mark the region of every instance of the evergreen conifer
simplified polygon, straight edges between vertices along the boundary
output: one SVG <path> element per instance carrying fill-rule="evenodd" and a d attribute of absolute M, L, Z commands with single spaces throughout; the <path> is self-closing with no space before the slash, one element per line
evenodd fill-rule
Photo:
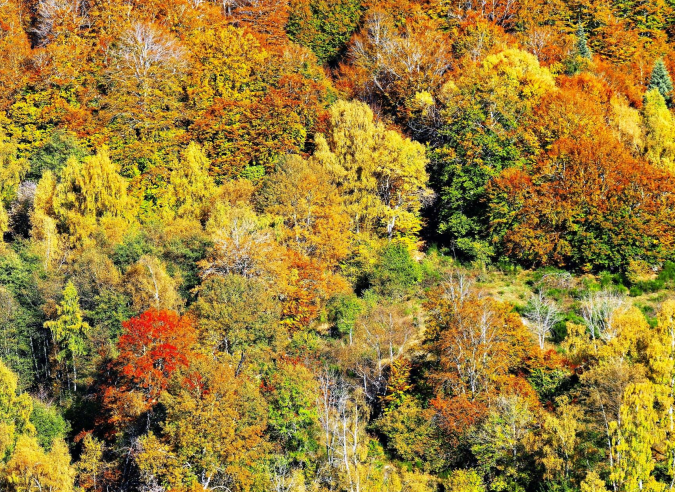
<path fill-rule="evenodd" d="M 664 98 L 670 107 L 672 101 L 671 94 L 673 90 L 673 86 L 671 78 L 663 60 L 659 59 L 655 64 L 652 73 L 650 81 L 648 86 L 648 90 L 657 89 Z"/>
<path fill-rule="evenodd" d="M 592 58 L 592 54 L 587 42 L 587 37 L 582 23 L 580 22 L 578 26 L 577 35 L 577 41 L 576 46 L 578 54 L 581 57 L 589 60 Z"/>

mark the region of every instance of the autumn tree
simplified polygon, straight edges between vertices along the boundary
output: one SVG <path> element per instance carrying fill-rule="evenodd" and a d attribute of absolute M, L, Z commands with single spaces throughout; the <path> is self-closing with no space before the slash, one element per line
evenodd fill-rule
<path fill-rule="evenodd" d="M 281 155 L 300 152 L 304 147 L 309 129 L 315 125 L 326 104 L 326 87 L 322 73 L 310 70 L 313 60 L 306 53 L 286 49 L 281 53 L 267 49 L 251 33 L 229 27 L 224 29 L 207 29 L 190 39 L 194 62 L 189 72 L 187 92 L 190 104 L 196 113 L 189 130 L 190 136 L 202 145 L 211 162 L 211 172 L 218 180 L 252 172 L 271 171 Z"/>
<path fill-rule="evenodd" d="M 344 361 L 344 366 L 352 370 L 358 379 L 367 402 L 374 404 L 386 394 L 389 369 L 401 356 L 405 349 L 408 342 L 414 338 L 416 331 L 416 327 L 411 316 L 406 314 L 404 310 L 394 305 L 381 305 L 366 309 L 356 318 L 353 331 L 340 355 L 340 359 Z"/>
<path fill-rule="evenodd" d="M 515 395 L 509 396 L 500 396 L 496 401 L 493 409 L 480 427 L 476 435 L 472 437 L 472 450 L 492 490 L 514 490 L 529 482 L 528 469 L 529 462 L 533 458 L 528 451 L 529 445 L 528 441 L 531 437 L 535 424 L 535 415 L 527 400 Z"/>
<path fill-rule="evenodd" d="M 61 348 L 57 355 L 57 360 L 62 361 L 69 358 L 72 366 L 73 374 L 72 382 L 74 391 L 77 391 L 77 365 L 76 360 L 86 354 L 88 338 L 91 328 L 88 323 L 83 320 L 83 315 L 80 309 L 78 293 L 73 283 L 69 281 L 64 288 L 62 301 L 57 308 L 57 316 L 55 320 L 45 322 L 45 327 L 51 330 L 54 339 Z M 68 375 L 68 387 L 70 387 L 70 379 Z"/>
<path fill-rule="evenodd" d="M 351 218 L 351 229 L 356 233 L 373 233 L 383 237 L 411 237 L 422 227 L 418 213 L 428 193 L 426 186 L 427 178 L 425 167 L 427 162 L 422 145 L 403 137 L 395 131 L 386 129 L 382 123 L 375 122 L 373 112 L 364 103 L 340 101 L 331 107 L 329 129 L 326 135 L 317 137 L 315 158 L 334 175 L 339 192 L 344 198 L 346 208 Z"/>
<path fill-rule="evenodd" d="M 0 482 L 7 491 L 20 491 L 47 489 L 57 492 L 73 492 L 75 471 L 71 466 L 71 461 L 67 446 L 62 439 L 55 439 L 48 452 L 41 447 L 35 434 L 36 429 L 30 421 L 30 417 L 33 410 L 33 401 L 27 393 L 17 394 L 17 377 L 0 361 L 0 451 L 5 459 L 0 468 Z"/>
<path fill-rule="evenodd" d="M 132 305 L 136 312 L 142 312 L 148 309 L 163 310 L 177 310 L 183 302 L 178 291 L 178 282 L 167 273 L 166 266 L 162 261 L 155 257 L 148 255 L 143 255 L 132 265 L 128 269 L 124 277 L 125 284 L 124 289 L 132 299 Z"/>
<path fill-rule="evenodd" d="M 451 67 L 451 60 L 448 54 L 450 44 L 445 34 L 439 31 L 433 23 L 420 21 L 407 23 L 405 29 L 398 29 L 390 13 L 377 9 L 367 15 L 360 33 L 355 37 L 349 49 L 349 65 L 343 69 L 353 80 L 356 94 L 366 101 L 380 104 L 390 111 L 393 116 L 401 120 L 406 121 L 406 109 L 412 97 L 419 93 L 435 93 L 442 85 Z"/>
<path fill-rule="evenodd" d="M 121 431 L 139 417 L 151 411 L 158 404 L 160 395 L 168 386 L 175 372 L 189 365 L 193 357 L 192 347 L 197 339 L 192 320 L 171 311 L 160 311 L 151 309 L 123 323 L 124 333 L 120 336 L 117 346 L 119 354 L 111 366 L 111 381 L 103 387 L 102 401 L 107 413 L 108 424 Z"/>
<path fill-rule="evenodd" d="M 529 174 L 519 169 L 508 169 L 490 185 L 490 215 L 492 222 L 492 230 L 500 240 L 505 253 L 513 258 L 532 264 L 545 265 L 569 265 L 586 269 L 620 268 L 626 265 L 629 259 L 640 256 L 655 262 L 668 256 L 661 246 L 670 242 L 672 231 L 666 212 L 672 184 L 670 176 L 635 159 L 623 148 L 614 144 L 609 136 L 598 137 L 561 138 L 532 168 Z M 538 201 L 536 217 L 528 213 L 534 205 L 533 199 Z M 555 178 L 544 181 L 538 179 L 544 174 Z"/>
<path fill-rule="evenodd" d="M 526 308 L 525 316 L 531 324 L 532 330 L 537 337 L 540 349 L 544 349 L 545 344 L 547 337 L 561 317 L 560 313 L 555 301 L 547 298 L 540 289 L 538 294 L 533 294 Z"/>
<path fill-rule="evenodd" d="M 2 202 L 3 208 L 8 206 L 15 198 L 19 187 L 25 177 L 28 170 L 28 162 L 19 156 L 18 151 L 19 150 L 17 142 L 6 134 L 4 130 L 0 129 L 0 201 Z"/>
<path fill-rule="evenodd" d="M 280 335 L 278 326 L 281 315 L 281 303 L 268 288 L 265 282 L 255 278 L 248 278 L 234 273 L 222 276 L 215 276 L 208 279 L 200 286 L 198 298 L 192 308 L 197 317 L 206 348 L 217 353 L 222 352 L 232 355 L 255 351 L 257 346 L 265 346 L 273 343 Z"/>
<path fill-rule="evenodd" d="M 166 192 L 167 206 L 174 210 L 177 217 L 199 220 L 205 222 L 208 217 L 210 201 L 216 194 L 215 183 L 209 174 L 210 162 L 198 145 L 191 142 L 183 152 L 175 169 L 171 172 Z"/>
<path fill-rule="evenodd" d="M 289 156 L 281 161 L 276 172 L 267 179 L 260 193 L 260 200 L 267 211 L 282 218 L 285 226 L 283 240 L 290 246 L 306 255 L 316 258 L 326 263 L 329 268 L 333 268 L 347 256 L 351 246 L 350 241 L 349 218 L 330 172 L 314 158 L 306 161 L 297 156 Z"/>
<path fill-rule="evenodd" d="M 569 483 L 576 475 L 578 468 L 578 460 L 582 459 L 582 454 L 585 426 L 581 408 L 563 397 L 559 400 L 555 411 L 543 415 L 542 430 L 541 454 L 539 459 L 545 468 L 544 479 L 553 480 L 558 480 L 563 483 Z"/>
<path fill-rule="evenodd" d="M 643 113 L 645 133 L 645 156 L 648 161 L 657 167 L 672 172 L 675 170 L 675 120 L 667 106 L 666 101 L 658 89 L 651 89 L 646 94 L 643 109 Z"/>
<path fill-rule="evenodd" d="M 13 101 L 13 96 L 20 89 L 27 73 L 21 67 L 28 57 L 30 48 L 29 36 L 24 29 L 21 2 L 13 1 L 4 2 L 0 14 L 0 22 L 2 22 L 3 28 L 0 34 L 0 58 L 3 69 L 0 73 L 0 108 L 6 109 Z"/>
<path fill-rule="evenodd" d="M 62 440 L 56 441 L 49 452 L 41 448 L 34 437 L 24 436 L 18 438 L 15 448 L 9 460 L 0 471 L 0 483 L 4 482 L 7 491 L 20 492 L 31 490 L 50 490 L 56 492 L 71 492 L 76 490 L 74 484 L 75 470 L 71 465 L 71 458 L 66 444 Z"/>
<path fill-rule="evenodd" d="M 611 429 L 614 434 L 611 451 L 614 457 L 610 478 L 615 487 L 618 486 L 619 490 L 664 490 L 652 474 L 655 464 L 652 453 L 652 447 L 662 438 L 658 424 L 659 417 L 658 410 L 659 388 L 651 383 L 642 383 L 629 385 L 625 391 L 620 413 L 620 420 L 612 423 Z"/>
<path fill-rule="evenodd" d="M 436 395 L 432 403 L 438 413 L 441 427 L 454 439 L 460 438 L 467 429 L 484 418 L 490 405 L 498 395 L 517 391 L 532 398 L 532 390 L 528 383 L 510 375 L 519 367 L 524 369 L 527 360 L 534 348 L 534 343 L 520 319 L 506 307 L 487 297 L 482 296 L 471 284 L 470 279 L 460 274 L 454 275 L 431 292 L 426 305 L 429 317 L 428 321 L 427 336 L 438 359 L 438 367 L 432 377 L 436 388 Z"/>
<path fill-rule="evenodd" d="M 161 141 L 163 132 L 172 132 L 180 115 L 178 101 L 180 86 L 178 79 L 184 66 L 184 51 L 174 38 L 159 27 L 148 22 L 136 21 L 124 30 L 111 53 L 111 63 L 107 76 L 110 92 L 115 95 L 109 98 L 108 112 L 120 135 L 137 154 L 133 156 L 128 150 L 124 150 L 125 166 L 132 166 L 140 157 L 153 158 L 147 152 L 155 149 L 153 143 Z M 139 145 L 136 140 L 140 140 L 145 145 Z"/>
<path fill-rule="evenodd" d="M 435 227 L 440 234 L 455 247 L 459 254 L 470 259 L 485 261 L 494 254 L 494 245 L 488 232 L 490 225 L 486 208 L 490 202 L 486 198 L 488 185 L 502 170 L 521 167 L 533 150 L 534 141 L 521 123 L 530 117 L 539 101 L 554 88 L 553 77 L 548 69 L 540 66 L 534 55 L 518 50 L 510 49 L 486 57 L 479 68 L 468 71 L 467 75 L 456 81 L 448 82 L 443 88 L 440 109 L 440 125 L 422 110 L 418 123 L 429 128 L 427 138 L 434 143 L 435 149 L 431 156 L 432 184 L 438 196 L 434 217 Z"/>
<path fill-rule="evenodd" d="M 146 480 L 153 480 L 170 487 L 189 487 L 197 484 L 205 490 L 217 490 L 223 487 L 239 491 L 248 490 L 256 480 L 256 463 L 264 456 L 266 445 L 262 435 L 266 425 L 266 409 L 255 384 L 244 376 L 235 374 L 235 368 L 226 363 L 217 365 L 210 361 L 211 366 L 200 366 L 200 378 L 190 381 L 182 388 L 170 389 L 162 394 L 161 399 L 167 410 L 166 420 L 162 425 L 161 435 L 147 434 L 140 439 L 141 450 L 136 459 L 142 474 Z"/>
<path fill-rule="evenodd" d="M 99 230 L 105 231 L 104 236 L 121 239 L 120 234 L 134 214 L 134 202 L 127 192 L 127 182 L 119 173 L 120 167 L 112 162 L 107 150 L 103 149 L 93 157 L 87 157 L 81 162 L 74 158 L 70 159 L 60 175 L 60 182 L 56 187 L 53 197 L 53 209 L 61 230 L 67 232 L 73 245 L 82 245 L 90 243 Z"/>
<path fill-rule="evenodd" d="M 0 362 L 0 432 L 0 450 L 4 456 L 10 449 L 14 447 L 17 436 L 24 434 L 31 434 L 35 430 L 29 419 L 31 413 L 33 409 L 33 403 L 29 395 L 25 393 L 17 395 L 18 378 L 4 363 Z"/>

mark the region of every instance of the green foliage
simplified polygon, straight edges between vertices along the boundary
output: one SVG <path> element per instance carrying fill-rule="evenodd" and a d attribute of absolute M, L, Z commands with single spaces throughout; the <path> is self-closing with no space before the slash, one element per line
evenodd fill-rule
<path fill-rule="evenodd" d="M 237 274 L 230 274 L 225 276 L 212 277 L 201 286 L 198 298 L 192 307 L 199 318 L 200 327 L 205 331 L 205 338 L 212 350 L 228 353 L 235 353 L 259 346 L 266 346 L 282 333 L 277 325 L 280 317 L 280 307 L 265 284 L 257 279 L 251 279 Z"/>
<path fill-rule="evenodd" d="M 116 265 L 123 267 L 129 266 L 137 262 L 143 255 L 156 255 L 156 248 L 151 244 L 147 235 L 142 232 L 135 232 L 125 236 L 122 242 L 115 247 L 112 258 Z"/>
<path fill-rule="evenodd" d="M 444 452 L 440 433 L 430 417 L 433 412 L 422 408 L 419 402 L 414 398 L 408 398 L 401 405 L 387 412 L 375 422 L 376 428 L 385 436 L 387 449 L 397 457 L 419 468 L 436 471 L 442 470 L 447 463 L 447 457 Z"/>
<path fill-rule="evenodd" d="M 384 247 L 374 268 L 370 281 L 373 288 L 378 294 L 397 298 L 403 296 L 410 291 L 411 288 L 421 280 L 421 273 L 419 264 L 413 259 L 407 246 L 401 242 L 391 242 Z"/>
<path fill-rule="evenodd" d="M 334 324 L 337 335 L 341 336 L 352 335 L 357 317 L 363 310 L 363 302 L 353 293 L 339 295 L 331 299 L 327 307 L 328 319 Z"/>
<path fill-rule="evenodd" d="M 461 79 L 460 85 L 450 81 L 444 88 L 444 103 L 440 110 L 441 123 L 434 135 L 435 145 L 430 155 L 431 183 L 438 196 L 432 217 L 437 231 L 451 247 L 454 253 L 463 258 L 484 263 L 494 256 L 494 237 L 490 237 L 489 230 L 491 224 L 488 215 L 487 185 L 505 169 L 524 167 L 537 150 L 537 144 L 531 137 L 530 130 L 521 123 L 531 115 L 536 104 L 554 85 L 553 76 L 531 54 L 512 49 L 487 57 L 480 67 Z"/>
<path fill-rule="evenodd" d="M 361 0 L 341 0 L 333 2 L 322 0 L 292 0 L 291 8 L 286 30 L 292 40 L 312 50 L 321 63 L 333 62 L 344 47 L 357 26 L 362 13 Z"/>
<path fill-rule="evenodd" d="M 30 421 L 36 431 L 37 440 L 41 447 L 48 451 L 50 450 L 54 441 L 64 439 L 70 428 L 68 423 L 55 406 L 33 400 L 33 410 L 30 416 Z"/>
<path fill-rule="evenodd" d="M 592 58 L 592 53 L 588 45 L 587 37 L 586 32 L 582 23 L 580 22 L 577 29 L 576 38 L 576 42 L 575 46 L 578 57 L 579 56 L 582 58 L 589 60 Z"/>
<path fill-rule="evenodd" d="M 556 397 L 560 395 L 565 391 L 569 389 L 570 383 L 570 376 L 568 372 L 561 368 L 550 369 L 536 368 L 531 373 L 527 379 L 538 394 L 539 398 L 542 402 L 549 401 L 553 401 Z"/>
<path fill-rule="evenodd" d="M 58 316 L 55 320 L 45 322 L 45 327 L 51 330 L 56 341 L 62 348 L 58 355 L 59 360 L 68 356 L 73 358 L 85 355 L 87 336 L 91 328 L 88 323 L 83 320 L 83 315 L 79 305 L 79 297 L 76 288 L 70 280 L 66 285 L 63 291 L 63 298 L 57 309 Z"/>
<path fill-rule="evenodd" d="M 94 298 L 94 309 L 87 311 L 87 318 L 89 318 L 96 329 L 103 331 L 103 337 L 112 341 L 116 341 L 121 331 L 121 323 L 132 317 L 134 313 L 131 307 L 131 301 L 128 296 L 121 292 L 110 289 L 106 289 Z"/>
<path fill-rule="evenodd" d="M 307 368 L 294 362 L 287 362 L 279 364 L 264 385 L 264 393 L 269 403 L 269 430 L 274 438 L 282 444 L 288 452 L 290 458 L 300 463 L 308 464 L 312 459 L 319 446 L 318 440 L 319 436 L 318 414 L 315 404 L 318 390 L 316 382 Z"/>
<path fill-rule="evenodd" d="M 12 321 L 12 325 L 5 325 L 11 331 L 5 331 L 3 335 L 5 346 L 2 356 L 4 361 L 8 363 L 12 369 L 20 375 L 22 386 L 37 380 L 40 375 L 44 376 L 47 370 L 46 360 L 38 355 L 33 359 L 36 349 L 44 350 L 49 343 L 46 334 L 42 328 L 43 314 L 39 307 L 45 302 L 38 286 L 44 275 L 39 258 L 29 252 L 25 244 L 18 243 L 14 245 L 18 251 L 7 251 L 0 254 L 0 283 L 12 297 L 6 295 L 7 302 L 14 304 L 17 308 L 15 312 L 10 314 Z"/>
<path fill-rule="evenodd" d="M 534 416 L 526 401 L 514 395 L 507 397 L 500 397 L 496 405 L 473 438 L 472 451 L 476 457 L 480 468 L 488 480 L 490 490 L 499 491 L 525 491 L 530 478 L 531 465 L 527 462 L 532 458 L 527 453 L 526 440 L 534 425 Z"/>
<path fill-rule="evenodd" d="M 67 132 L 61 131 L 56 131 L 29 157 L 30 169 L 26 178 L 37 182 L 47 169 L 56 175 L 58 175 L 70 157 L 80 160 L 87 156 L 87 152 L 73 135 Z"/>

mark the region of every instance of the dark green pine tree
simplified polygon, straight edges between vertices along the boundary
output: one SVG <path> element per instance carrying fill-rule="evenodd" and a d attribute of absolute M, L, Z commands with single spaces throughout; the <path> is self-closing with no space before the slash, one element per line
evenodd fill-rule
<path fill-rule="evenodd" d="M 648 86 L 648 90 L 657 89 L 665 99 L 669 106 L 671 106 L 673 86 L 671 78 L 663 60 L 659 59 L 655 64 L 652 72 L 650 81 Z"/>
<path fill-rule="evenodd" d="M 592 54 L 587 42 L 586 34 L 582 23 L 580 22 L 578 26 L 577 35 L 577 39 L 576 46 L 578 55 L 583 58 L 590 60 L 592 58 Z"/>

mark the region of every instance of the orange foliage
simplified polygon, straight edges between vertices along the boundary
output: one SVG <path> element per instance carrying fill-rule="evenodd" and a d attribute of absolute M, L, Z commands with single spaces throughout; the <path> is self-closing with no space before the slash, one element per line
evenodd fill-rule
<path fill-rule="evenodd" d="M 535 163 L 529 173 L 522 169 L 508 169 L 490 185 L 492 228 L 502 240 L 505 253 L 521 261 L 536 265 L 568 265 L 587 269 L 624 267 L 631 258 L 646 257 L 655 262 L 662 260 L 672 246 L 675 230 L 670 211 L 675 205 L 675 177 L 633 157 L 602 125 L 558 139 L 548 152 Z"/>
<path fill-rule="evenodd" d="M 432 351 L 438 355 L 438 368 L 430 378 L 435 383 L 436 393 L 432 403 L 440 417 L 441 425 L 451 438 L 459 439 L 467 429 L 485 416 L 496 395 L 516 393 L 529 399 L 534 405 L 538 405 L 536 394 L 524 377 L 530 360 L 538 357 L 539 350 L 517 314 L 512 312 L 510 307 L 487 297 L 467 286 L 469 281 L 460 277 L 431 291 L 425 306 L 429 312 L 427 335 L 432 341 Z"/>

